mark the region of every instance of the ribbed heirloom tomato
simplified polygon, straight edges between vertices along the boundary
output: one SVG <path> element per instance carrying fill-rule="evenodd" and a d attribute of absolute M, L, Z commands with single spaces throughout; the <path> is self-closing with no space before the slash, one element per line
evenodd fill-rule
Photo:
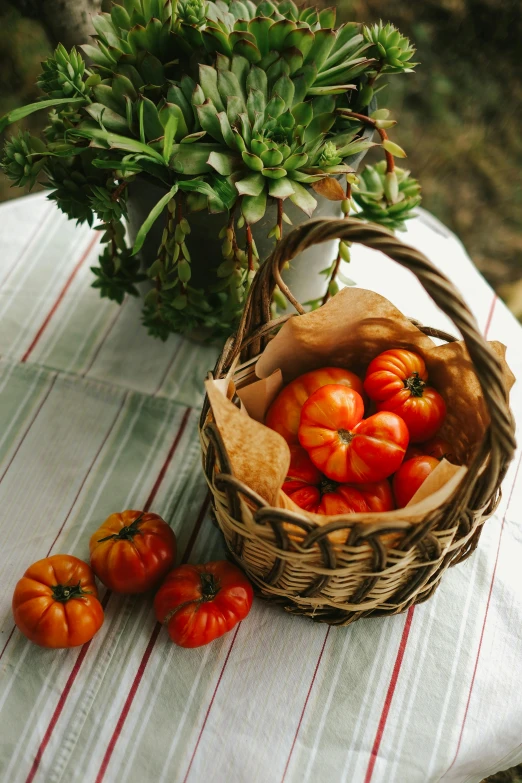
<path fill-rule="evenodd" d="M 380 512 L 392 510 L 394 505 L 391 489 L 387 479 L 377 483 L 359 484 L 355 486 L 338 483 L 325 477 L 312 463 L 306 451 L 301 446 L 293 445 L 291 449 L 291 464 L 282 489 L 298 506 L 310 512 L 328 515 L 355 513 Z"/>
<path fill-rule="evenodd" d="M 34 643 L 47 648 L 67 648 L 82 645 L 90 640 L 102 626 L 104 618 L 103 608 L 97 597 L 94 575 L 88 564 L 73 556 L 57 554 L 38 561 L 31 565 L 17 584 L 13 596 L 12 605 L 15 623 L 23 634 Z"/>
<path fill-rule="evenodd" d="M 328 384 L 339 384 L 352 388 L 360 394 L 364 395 L 363 383 L 357 375 L 345 369 L 334 367 L 328 367 L 308 372 L 298 377 L 283 388 L 270 407 L 265 418 L 265 425 L 278 432 L 289 444 L 298 443 L 298 431 L 301 409 L 306 400 L 319 388 Z"/>
<path fill-rule="evenodd" d="M 91 565 L 99 579 L 113 592 L 128 594 L 142 593 L 156 586 L 170 569 L 174 561 L 176 552 L 176 542 L 174 533 L 167 523 L 157 514 L 132 510 L 111 514 L 96 532 L 91 536 L 90 545 Z"/>
<path fill-rule="evenodd" d="M 298 434 L 301 445 L 307 450 L 314 465 L 328 477 L 340 483 L 372 483 L 381 481 L 396 471 L 402 462 L 408 443 L 408 430 L 403 420 L 395 414 L 383 411 L 363 420 L 364 406 L 361 396 L 349 387 L 332 384 L 320 388 L 307 400 L 302 409 Z"/>
<path fill-rule="evenodd" d="M 390 411 L 399 415 L 406 422 L 412 442 L 422 442 L 433 437 L 444 421 L 446 408 L 443 398 L 435 389 L 427 385 L 428 375 L 424 360 L 416 353 L 403 349 L 392 349 L 382 353 L 373 360 L 368 367 L 364 383 L 364 388 L 370 399 L 376 402 L 378 411 Z"/>
<path fill-rule="evenodd" d="M 455 462 L 455 456 L 453 447 L 449 442 L 439 437 L 435 437 L 426 442 L 412 445 L 408 449 L 405 456 L 405 461 L 418 456 L 430 456 L 434 457 L 440 461 L 444 458 L 451 462 Z"/>
<path fill-rule="evenodd" d="M 439 464 L 439 460 L 434 457 L 428 456 L 418 456 L 404 462 L 395 475 L 393 481 L 393 489 L 398 509 L 406 506 L 427 478 Z"/>
<path fill-rule="evenodd" d="M 171 570 L 155 597 L 154 606 L 157 620 L 166 626 L 172 641 L 181 647 L 192 648 L 204 645 L 225 634 L 248 615 L 253 601 L 253 590 L 251 584 L 239 568 L 225 561 L 216 561 L 201 565 L 183 565 Z"/>

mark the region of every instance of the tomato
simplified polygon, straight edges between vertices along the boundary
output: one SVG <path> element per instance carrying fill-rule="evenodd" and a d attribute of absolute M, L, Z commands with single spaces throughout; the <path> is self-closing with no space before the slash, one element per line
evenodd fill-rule
<path fill-rule="evenodd" d="M 349 387 L 333 384 L 319 388 L 303 406 L 298 434 L 301 445 L 307 450 L 314 465 L 328 477 L 340 483 L 372 483 L 381 481 L 396 471 L 402 462 L 408 443 L 408 430 L 403 420 L 395 414 L 385 411 L 377 413 L 363 420 L 364 406 L 361 396 Z"/>
<path fill-rule="evenodd" d="M 424 443 L 410 446 L 407 451 L 405 457 L 406 460 L 419 456 L 432 456 L 440 461 L 444 458 L 451 462 L 455 462 L 455 457 L 453 452 L 453 448 L 449 442 L 439 437 L 435 437 Z"/>
<path fill-rule="evenodd" d="M 104 618 L 103 608 L 99 601 L 94 575 L 88 564 L 71 555 L 54 555 L 33 563 L 18 582 L 13 595 L 12 605 L 15 622 L 21 632 L 34 643 L 47 648 L 67 648 L 82 645 L 90 640 L 102 626 Z"/>
<path fill-rule="evenodd" d="M 395 475 L 393 481 L 393 489 L 397 506 L 399 508 L 405 507 L 409 502 L 426 479 L 436 467 L 440 464 L 438 459 L 434 457 L 425 455 L 412 458 L 403 463 Z"/>
<path fill-rule="evenodd" d="M 216 561 L 201 565 L 183 565 L 176 568 L 169 573 L 155 597 L 154 606 L 157 620 L 167 626 L 168 632 L 173 642 L 182 647 L 190 648 L 202 646 L 225 634 L 248 615 L 253 601 L 253 591 L 252 586 L 240 569 L 226 561 Z"/>
<path fill-rule="evenodd" d="M 319 388 L 328 384 L 340 384 L 352 388 L 360 394 L 364 394 L 363 385 L 361 379 L 350 371 L 334 367 L 328 367 L 311 371 L 300 376 L 283 388 L 270 407 L 265 418 L 265 424 L 282 435 L 289 444 L 298 443 L 298 431 L 301 408 L 308 398 Z"/>
<path fill-rule="evenodd" d="M 353 513 L 382 512 L 391 510 L 395 507 L 389 482 L 385 480 L 378 483 L 359 484 L 355 486 L 347 484 L 340 484 L 327 478 L 314 466 L 305 450 L 300 446 L 293 445 L 291 449 L 291 463 L 288 475 L 282 489 L 296 504 L 305 510 L 315 513 L 329 515 Z"/>
<path fill-rule="evenodd" d="M 124 594 L 142 593 L 156 586 L 172 566 L 176 552 L 176 541 L 174 533 L 166 522 L 155 513 L 128 510 L 110 515 L 96 532 L 91 536 L 90 543 L 91 566 L 98 577 L 111 591 Z"/>
<path fill-rule="evenodd" d="M 424 360 L 419 355 L 404 349 L 392 349 L 382 353 L 373 360 L 368 367 L 364 383 L 364 388 L 370 399 L 376 402 L 378 411 L 391 411 L 397 414 L 406 422 L 412 442 L 421 442 L 433 437 L 442 424 L 446 414 L 446 408 L 443 398 L 435 389 L 427 385 L 428 376 Z"/>

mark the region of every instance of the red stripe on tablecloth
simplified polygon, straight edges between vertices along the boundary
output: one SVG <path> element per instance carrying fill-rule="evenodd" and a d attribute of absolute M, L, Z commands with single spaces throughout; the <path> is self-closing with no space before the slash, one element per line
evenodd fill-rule
<path fill-rule="evenodd" d="M 21 360 L 22 364 L 26 362 L 41 338 L 48 325 L 66 294 L 75 277 L 99 238 L 98 234 L 95 233 L 81 257 L 75 266 L 57 298 L 40 327 L 28 349 L 26 351 Z"/>
<path fill-rule="evenodd" d="M 471 699 L 480 657 L 481 651 L 489 610 L 493 588 L 495 580 L 501 545 L 502 537 L 509 508 L 515 487 L 522 459 L 521 453 L 517 466 L 505 513 L 502 520 L 494 566 L 491 579 L 485 611 L 472 677 L 470 685 L 464 714 L 455 754 L 451 763 L 441 779 L 451 770 L 454 765 L 459 753 L 466 723 Z"/>
<path fill-rule="evenodd" d="M 77 492 L 70 508 L 58 532 L 47 553 L 46 557 L 49 556 L 57 540 L 64 528 L 92 469 L 98 458 L 113 429 L 120 414 L 128 394 L 128 391 L 123 397 L 118 411 L 95 456 L 89 467 L 87 472 Z M 0 660 L 3 655 L 11 639 L 16 627 L 14 626 L 0 654 Z"/>
<path fill-rule="evenodd" d="M 92 640 L 83 645 L 65 686 L 43 738 L 41 742 L 28 775 L 26 779 L 26 783 L 32 783 L 35 776 L 44 753 L 64 706 L 68 696 L 87 653 Z M 110 595 L 109 591 L 107 591 L 101 604 L 105 610 Z"/>
<path fill-rule="evenodd" d="M 101 783 L 126 720 L 157 639 L 162 626 L 160 623 L 156 623 L 146 649 L 139 666 L 130 690 L 126 699 L 98 772 L 95 783 Z M 185 563 L 190 556 L 193 547 L 209 505 L 210 496 L 208 492 L 201 507 L 193 529 L 185 550 L 181 559 L 181 563 Z"/>
<path fill-rule="evenodd" d="M 413 605 L 409 610 L 407 619 L 403 634 L 397 655 L 384 706 L 382 711 L 372 749 L 364 783 L 369 783 L 372 776 L 377 754 L 384 731 L 395 687 L 403 660 L 409 633 L 409 629 L 415 608 Z M 496 294 L 494 294 L 492 299 L 484 330 L 484 336 L 486 339 L 491 325 L 497 300 Z"/>
<path fill-rule="evenodd" d="M 40 763 L 53 731 L 65 705 L 68 696 L 85 658 L 87 651 L 92 640 L 84 645 L 76 661 L 54 711 L 47 729 L 38 749 L 26 782 L 31 783 L 38 769 Z M 176 436 L 163 465 L 156 481 L 143 508 L 148 511 L 158 491 L 162 481 L 186 426 L 191 409 L 187 407 Z M 105 610 L 111 596 L 111 592 L 107 591 L 102 602 Z"/>
<path fill-rule="evenodd" d="M 181 347 L 183 343 L 183 339 L 184 338 L 180 337 L 177 344 L 172 356 L 158 385 L 156 389 L 153 394 L 154 398 L 158 394 L 162 387 L 177 357 L 180 351 Z"/>
<path fill-rule="evenodd" d="M 299 720 L 290 751 L 287 760 L 281 781 L 281 783 L 284 783 L 289 765 L 300 729 L 310 696 L 316 677 L 329 634 L 332 626 L 328 626 L 320 653 L 316 665 L 310 685 L 307 694 Z"/>
<path fill-rule="evenodd" d="M 415 607 L 411 606 L 408 611 L 395 662 L 377 730 L 370 755 L 370 759 L 364 780 L 364 783 L 370 783 L 389 712 L 393 698 L 401 667 L 414 613 Z"/>
<path fill-rule="evenodd" d="M 493 297 L 486 323 L 484 330 L 484 337 L 487 338 L 492 321 L 495 309 L 496 304 L 498 300 L 496 293 Z"/>
<path fill-rule="evenodd" d="M 114 749 L 137 691 L 161 628 L 161 624 L 156 623 L 145 652 L 141 661 L 127 698 L 106 751 L 96 779 L 96 783 L 102 781 Z"/>
<path fill-rule="evenodd" d="M 62 532 L 72 512 L 82 490 L 109 437 L 113 430 L 124 406 L 126 400 L 128 396 L 129 392 L 126 392 L 123 396 L 120 405 L 116 414 L 93 459 L 75 496 L 71 506 L 50 547 L 46 556 L 48 557 Z"/>
<path fill-rule="evenodd" d="M 40 231 L 46 222 L 51 213 L 51 209 L 47 208 L 41 218 L 36 227 L 34 233 L 31 234 L 12 266 L 5 276 L 0 282 L 0 288 L 4 285 L 14 272 L 20 262 L 24 257 L 29 248 L 40 232 Z"/>
<path fill-rule="evenodd" d="M 5 644 L 0 654 L 0 659 L 1 659 L 11 639 L 16 628 L 14 625 Z"/>
<path fill-rule="evenodd" d="M 241 623 L 239 623 L 235 632 L 225 660 L 223 665 L 216 685 L 209 705 L 206 712 L 203 724 L 197 739 L 183 782 L 186 783 L 202 736 L 218 690 L 226 667 L 233 647 L 238 634 Z"/>
<path fill-rule="evenodd" d="M 0 478 L 0 483 L 2 482 L 10 468 L 29 432 L 50 394 L 56 381 L 58 373 L 57 372 L 54 376 L 44 397 L 40 403 L 33 417 L 19 442 L 9 462 Z"/>
<path fill-rule="evenodd" d="M 85 370 L 81 373 L 81 377 L 85 377 L 91 370 L 102 348 L 115 325 L 127 301 L 126 298 L 118 308 L 116 313 L 95 349 L 93 354 Z"/>
<path fill-rule="evenodd" d="M 51 382 L 47 391 L 39 405 L 33 417 L 25 431 L 0 479 L 0 483 L 2 482 L 18 453 L 24 441 L 45 403 L 48 398 L 57 378 L 57 374 L 55 374 Z M 14 626 L 0 654 L 0 661 L 14 633 L 15 628 Z"/>
<path fill-rule="evenodd" d="M 174 455 L 180 440 L 184 432 L 191 411 L 188 407 L 185 412 L 179 429 L 175 439 L 171 447 L 155 483 L 147 500 L 143 508 L 144 512 L 149 510 L 162 483 L 166 473 Z"/>

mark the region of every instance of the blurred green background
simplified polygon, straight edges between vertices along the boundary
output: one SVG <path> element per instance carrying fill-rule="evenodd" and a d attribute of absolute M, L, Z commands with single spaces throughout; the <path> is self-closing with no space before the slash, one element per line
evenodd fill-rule
<path fill-rule="evenodd" d="M 424 0 L 416 4 L 408 0 L 342 0 L 337 4 L 339 18 L 370 22 L 383 18 L 396 24 L 417 45 L 419 66 L 415 73 L 390 80 L 386 102 L 399 122 L 392 136 L 408 151 L 407 165 L 423 185 L 423 205 L 460 236 L 476 264 L 517 315 L 522 318 L 522 71 L 521 62 L 522 0 Z M 53 48 L 40 21 L 23 15 L 36 9 L 32 0 L 0 0 L 0 115 L 18 105 L 35 100 L 39 94 L 34 85 L 43 59 Z M 0 201 L 22 195 L 21 189 L 10 188 L 6 178 L 0 173 Z M 26 125 L 34 133 L 45 120 L 43 113 L 28 118 Z"/>

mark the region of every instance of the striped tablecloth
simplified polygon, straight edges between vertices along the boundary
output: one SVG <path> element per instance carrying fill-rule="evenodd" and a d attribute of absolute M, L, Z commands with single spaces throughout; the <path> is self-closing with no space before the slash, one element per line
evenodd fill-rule
<path fill-rule="evenodd" d="M 181 561 L 206 561 L 222 555 L 222 543 L 207 515 L 208 501 L 199 460 L 197 422 L 203 377 L 215 358 L 215 350 L 172 336 L 165 345 L 148 337 L 140 324 L 139 303 L 130 297 L 120 309 L 88 286 L 97 252 L 97 233 L 66 221 L 42 195 L 3 204 L 0 211 L 0 562 L 2 573 L 0 669 L 0 774 L 3 781 L 153 782 L 280 783 L 475 781 L 522 760 L 522 480 L 517 481 L 519 455 L 509 470 L 500 507 L 485 527 L 478 550 L 467 562 L 449 571 L 434 599 L 397 617 L 361 621 L 347 628 L 327 628 L 256 601 L 250 616 L 229 635 L 196 651 L 176 648 L 155 621 L 149 599 L 117 596 L 101 590 L 106 622 L 91 642 L 78 650 L 50 651 L 33 646 L 14 628 L 10 606 L 13 586 L 30 563 L 50 553 L 68 552 L 88 560 L 88 536 L 110 512 L 127 508 L 151 508 L 167 519 L 177 534 Z M 469 301 L 485 334 L 509 345 L 508 359 L 515 374 L 522 378 L 522 331 L 473 266 L 459 242 L 426 212 L 411 223 L 406 240 L 428 254 L 455 282 Z M 359 248 L 348 272 L 360 285 L 383 293 L 408 315 L 442 329 L 452 327 L 407 272 L 373 251 Z M 522 391 L 518 383 L 512 393 L 513 410 L 522 421 Z"/>

